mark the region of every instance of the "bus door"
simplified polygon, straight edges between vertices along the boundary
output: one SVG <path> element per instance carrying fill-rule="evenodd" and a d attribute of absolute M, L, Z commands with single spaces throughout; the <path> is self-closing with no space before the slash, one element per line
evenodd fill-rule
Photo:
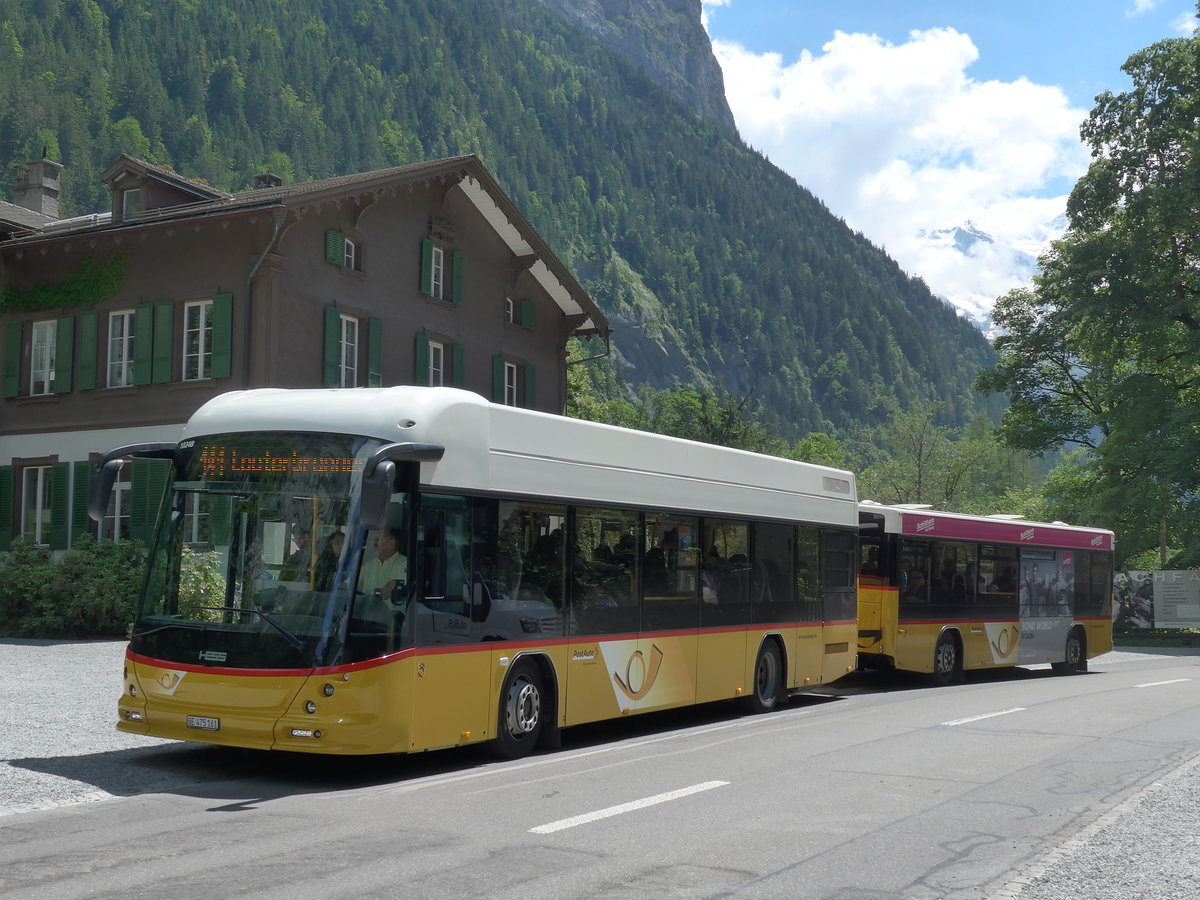
<path fill-rule="evenodd" d="M 1018 588 L 1021 636 L 1019 647 L 1019 665 L 1061 661 L 1067 638 L 1073 621 L 1072 604 L 1074 586 L 1073 555 L 1071 551 L 1039 548 L 1026 548 L 1021 550 L 1020 577 Z"/>

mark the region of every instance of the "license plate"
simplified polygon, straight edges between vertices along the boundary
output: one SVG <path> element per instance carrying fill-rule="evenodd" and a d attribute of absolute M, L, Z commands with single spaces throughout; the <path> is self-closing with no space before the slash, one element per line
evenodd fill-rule
<path fill-rule="evenodd" d="M 220 720 L 217 718 L 189 715 L 186 717 L 186 724 L 188 728 L 210 731 L 218 731 L 220 726 Z"/>

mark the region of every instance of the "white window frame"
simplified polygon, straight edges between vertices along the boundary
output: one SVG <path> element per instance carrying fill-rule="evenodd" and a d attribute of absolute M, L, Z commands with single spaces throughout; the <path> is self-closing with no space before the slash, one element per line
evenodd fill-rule
<path fill-rule="evenodd" d="M 121 194 L 122 202 L 122 220 L 129 220 L 137 217 L 143 211 L 142 196 L 142 188 L 124 189 Z"/>
<path fill-rule="evenodd" d="M 208 512 L 206 508 L 208 499 L 212 495 L 188 492 L 187 497 L 183 530 L 183 540 L 185 544 L 200 544 L 207 540 L 208 528 Z M 206 502 L 201 503 L 202 496 Z"/>
<path fill-rule="evenodd" d="M 30 381 L 30 396 L 50 395 L 54 392 L 55 361 L 57 326 L 57 320 L 44 320 L 33 323 L 31 342 Z"/>
<path fill-rule="evenodd" d="M 112 388 L 125 387 L 133 385 L 134 344 L 134 334 L 135 312 L 131 310 L 112 311 L 109 317 L 107 371 L 107 387 Z"/>
<path fill-rule="evenodd" d="M 359 268 L 358 250 L 357 245 L 351 238 L 344 238 L 344 258 L 343 262 L 344 268 L 357 271 Z"/>
<path fill-rule="evenodd" d="M 209 300 L 186 303 L 184 310 L 183 358 L 183 381 L 189 381 L 211 379 L 212 355 L 212 322 L 213 302 Z"/>
<path fill-rule="evenodd" d="M 441 342 L 430 340 L 428 344 L 428 361 L 429 365 L 428 376 L 428 385 L 433 386 L 443 386 L 445 382 L 445 345 Z"/>
<path fill-rule="evenodd" d="M 504 361 L 504 401 L 505 405 L 514 406 L 518 406 L 517 397 L 518 366 L 514 363 Z"/>
<path fill-rule="evenodd" d="M 123 461 L 113 486 L 108 509 L 101 524 L 99 537 L 118 540 L 129 537 L 132 507 L 131 496 L 131 467 Z"/>
<path fill-rule="evenodd" d="M 46 546 L 49 542 L 51 523 L 52 465 L 24 467 L 22 476 L 21 535 L 30 537 L 38 546 Z"/>
<path fill-rule="evenodd" d="M 435 245 L 431 248 L 431 295 L 437 299 L 445 299 L 445 252 L 442 247 Z"/>
<path fill-rule="evenodd" d="M 358 386 L 359 351 L 359 321 L 354 317 L 341 314 L 340 319 L 339 346 L 339 386 L 343 388 L 352 388 Z"/>
<path fill-rule="evenodd" d="M 505 324 L 515 324 L 515 301 L 510 297 L 505 297 L 505 303 L 504 318 Z"/>

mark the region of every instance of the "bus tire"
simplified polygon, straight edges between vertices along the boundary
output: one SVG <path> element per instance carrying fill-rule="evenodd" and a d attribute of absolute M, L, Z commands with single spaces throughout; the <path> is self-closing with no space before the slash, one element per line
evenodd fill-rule
<path fill-rule="evenodd" d="M 1052 670 L 1058 674 L 1066 675 L 1082 673 L 1087 671 L 1087 663 L 1085 645 L 1085 638 L 1081 629 L 1076 627 L 1071 630 L 1066 642 L 1064 654 L 1064 661 L 1052 663 Z"/>
<path fill-rule="evenodd" d="M 783 673 L 782 658 L 778 646 L 775 641 L 768 639 L 762 644 L 755 663 L 753 689 L 747 701 L 747 708 L 755 714 L 773 711 L 779 704 L 783 693 Z"/>
<path fill-rule="evenodd" d="M 963 676 L 963 669 L 961 656 L 958 643 L 953 633 L 947 631 L 941 634 L 935 647 L 932 680 L 935 686 L 945 686 L 960 682 Z"/>
<path fill-rule="evenodd" d="M 532 661 L 524 660 L 516 663 L 509 673 L 500 695 L 497 736 L 494 745 L 496 753 L 503 758 L 513 759 L 528 755 L 536 745 L 544 723 L 546 705 L 543 693 L 543 679 L 539 667 Z"/>

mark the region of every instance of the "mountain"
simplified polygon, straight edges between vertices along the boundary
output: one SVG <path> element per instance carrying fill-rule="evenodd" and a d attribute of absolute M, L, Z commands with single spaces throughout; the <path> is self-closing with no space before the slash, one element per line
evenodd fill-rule
<path fill-rule="evenodd" d="M 959 255 L 979 264 L 992 264 L 1003 273 L 1003 281 L 1007 286 L 1018 287 L 1030 283 L 1038 271 L 1037 259 L 1053 241 L 1062 236 L 1067 226 L 1065 214 L 1035 228 L 1030 233 L 1000 237 L 990 233 L 975 222 L 968 220 L 959 225 L 942 229 L 918 232 L 917 236 L 930 249 Z M 971 321 L 991 340 L 995 337 L 991 315 L 997 294 L 1010 288 L 1002 287 L 995 293 L 980 293 L 967 291 L 947 293 L 945 300 Z"/>
<path fill-rule="evenodd" d="M 985 337 L 885 254 L 828 212 L 817 198 L 737 138 L 696 0 L 196 0 L 0 0 L 0 162 L 11 165 L 48 153 L 64 164 L 62 215 L 86 214 L 108 207 L 99 174 L 124 151 L 226 190 L 244 190 L 261 171 L 300 181 L 476 152 L 556 252 L 571 266 L 615 327 L 617 370 L 631 389 L 694 384 L 754 397 L 753 415 L 792 438 L 816 431 L 843 433 L 884 422 L 896 408 L 937 401 L 945 424 L 960 424 L 982 409 L 996 414 L 998 401 L 980 399 L 971 382 L 995 358 Z"/>

